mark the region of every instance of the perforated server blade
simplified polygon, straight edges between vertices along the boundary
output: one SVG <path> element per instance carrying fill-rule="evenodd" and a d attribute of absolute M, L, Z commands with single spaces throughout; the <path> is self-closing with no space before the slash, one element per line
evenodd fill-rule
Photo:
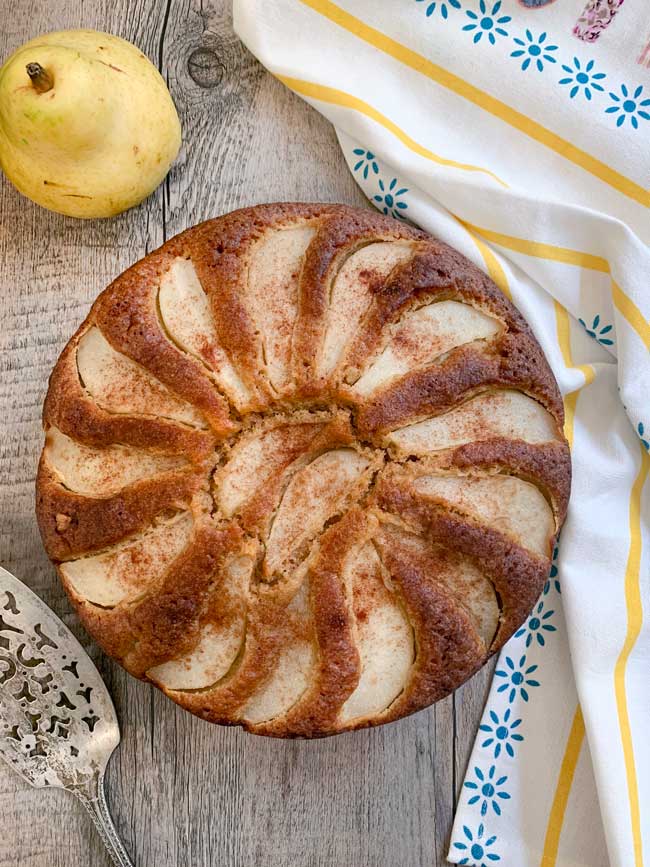
<path fill-rule="evenodd" d="M 0 755 L 22 778 L 35 788 L 56 787 L 70 791 L 80 800 L 92 818 L 115 865 L 119 867 L 133 867 L 110 817 L 104 790 L 104 775 L 110 757 L 120 741 L 119 727 L 113 703 L 97 669 L 74 636 L 42 600 L 11 574 L 0 566 Z"/>

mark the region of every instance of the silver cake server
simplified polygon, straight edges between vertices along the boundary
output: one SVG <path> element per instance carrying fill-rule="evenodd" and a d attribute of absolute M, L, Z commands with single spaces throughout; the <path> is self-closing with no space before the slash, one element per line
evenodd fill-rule
<path fill-rule="evenodd" d="M 0 756 L 25 780 L 35 788 L 56 787 L 70 791 L 80 800 L 90 815 L 116 867 L 134 867 L 110 818 L 104 790 L 104 775 L 110 757 L 120 741 L 119 727 L 113 703 L 97 669 L 75 637 L 43 601 L 11 574 L 0 566 Z"/>

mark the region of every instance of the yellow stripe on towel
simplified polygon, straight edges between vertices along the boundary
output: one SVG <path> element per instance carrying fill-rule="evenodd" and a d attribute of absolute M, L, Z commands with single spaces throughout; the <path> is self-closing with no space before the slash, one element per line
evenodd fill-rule
<path fill-rule="evenodd" d="M 556 321 L 556 331 L 559 345 L 566 368 L 581 370 L 585 379 L 584 383 L 572 392 L 564 396 L 565 418 L 565 435 L 570 447 L 573 447 L 575 416 L 577 402 L 580 391 L 594 380 L 595 376 L 594 368 L 590 365 L 585 364 L 579 365 L 574 365 L 570 343 L 570 321 L 568 311 L 558 302 L 554 300 L 554 305 Z"/>
<path fill-rule="evenodd" d="M 357 111 L 385 128 L 414 153 L 440 165 L 471 172 L 477 172 L 485 174 L 497 181 L 501 186 L 508 187 L 507 183 L 489 170 L 475 165 L 462 163 L 439 156 L 414 140 L 395 123 L 368 103 L 344 91 L 333 88 L 313 82 L 276 74 L 277 79 L 295 92 L 302 96 Z"/>
<path fill-rule="evenodd" d="M 638 785 L 626 692 L 625 675 L 628 660 L 641 631 L 643 619 L 643 611 L 640 582 L 640 573 L 642 546 L 641 527 L 641 500 L 643 489 L 650 467 L 650 456 L 640 442 L 641 466 L 632 488 L 629 507 L 630 545 L 625 575 L 625 597 L 627 613 L 627 630 L 625 640 L 614 669 L 614 682 L 617 708 L 622 742 L 630 808 L 631 826 L 634 855 L 634 867 L 642 867 L 643 861 Z"/>
<path fill-rule="evenodd" d="M 489 229 L 478 227 L 468 223 L 467 226 L 473 231 L 479 233 L 489 241 L 505 248 L 531 257 L 540 258 L 590 269 L 606 273 L 610 272 L 609 263 L 605 258 L 577 251 L 571 249 L 512 236 Z"/>
<path fill-rule="evenodd" d="M 614 304 L 621 314 L 637 332 L 643 341 L 647 349 L 650 350 L 650 325 L 634 302 L 627 296 L 616 282 L 612 279 L 612 298 Z"/>
<path fill-rule="evenodd" d="M 490 247 L 461 222 L 461 223 L 467 230 L 482 256 L 487 270 L 490 277 L 507 297 L 512 301 L 512 296 L 507 277 L 503 268 L 497 257 Z"/>
<path fill-rule="evenodd" d="M 559 844 L 570 792 L 585 733 L 584 721 L 579 704 L 575 713 L 561 764 L 552 805 L 549 814 L 543 852 L 540 867 L 555 867 L 558 853 Z M 581 370 L 585 378 L 583 385 L 565 396 L 565 434 L 570 446 L 573 447 L 576 404 L 581 390 L 595 379 L 595 369 L 589 365 L 574 365 L 570 341 L 570 319 L 567 311 L 559 302 L 554 301 L 557 339 L 566 368 Z"/>
<path fill-rule="evenodd" d="M 637 333 L 648 350 L 650 350 L 650 324 L 633 300 L 627 296 L 612 277 L 609 263 L 605 258 L 587 253 L 553 245 L 515 237 L 466 223 L 465 224 L 469 230 L 480 235 L 492 243 L 505 248 L 525 255 L 598 271 L 610 275 L 612 300 L 619 312 Z"/>
<path fill-rule="evenodd" d="M 555 867 L 557 859 L 560 838 L 574 776 L 585 734 L 585 724 L 579 704 L 575 712 L 561 765 L 552 806 L 551 806 L 540 867 Z"/>
<path fill-rule="evenodd" d="M 643 867 L 639 796 L 633 745 L 625 685 L 625 670 L 629 657 L 641 631 L 643 618 L 640 584 L 640 574 L 642 543 L 641 532 L 641 496 L 650 468 L 650 457 L 640 442 L 641 466 L 632 488 L 629 507 L 630 545 L 625 573 L 625 596 L 627 615 L 626 637 L 614 669 L 614 685 L 626 774 L 634 855 L 634 867 Z M 556 859 L 563 818 L 579 749 L 576 743 L 581 726 L 580 744 L 584 733 L 584 721 L 577 719 L 578 709 L 567 744 L 549 820 L 541 867 L 553 867 Z M 580 390 L 594 380 L 595 370 L 589 365 L 574 365 L 570 345 L 570 320 L 566 309 L 555 300 L 556 325 L 558 341 L 566 366 L 579 368 L 585 376 L 585 384 L 565 397 L 565 433 L 571 447 L 573 443 L 576 404 Z"/>

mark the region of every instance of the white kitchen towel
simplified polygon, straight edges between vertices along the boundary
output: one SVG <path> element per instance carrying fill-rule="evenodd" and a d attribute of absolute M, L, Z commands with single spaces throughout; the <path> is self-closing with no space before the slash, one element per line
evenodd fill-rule
<path fill-rule="evenodd" d="M 550 577 L 531 616 L 503 650 L 462 789 L 448 859 L 465 865 L 546 865 L 650 867 L 650 485 L 646 484 L 650 462 L 650 11 L 648 0 L 339 0 L 234 0 L 235 28 L 245 43 L 270 71 L 332 121 L 351 171 L 371 201 L 384 213 L 411 220 L 448 242 L 486 270 L 528 318 L 550 361 L 565 398 L 567 436 L 572 446 L 574 479 L 570 510 Z"/>

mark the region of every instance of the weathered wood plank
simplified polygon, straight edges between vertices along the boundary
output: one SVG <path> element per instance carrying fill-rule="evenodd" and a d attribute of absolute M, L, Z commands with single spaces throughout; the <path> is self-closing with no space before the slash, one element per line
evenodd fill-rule
<path fill-rule="evenodd" d="M 33 512 L 33 482 L 41 443 L 40 410 L 50 370 L 59 352 L 99 291 L 129 263 L 162 242 L 161 208 L 162 192 L 155 193 L 141 208 L 114 220 L 82 222 L 51 214 L 24 199 L 3 179 L 0 185 L 0 292 L 2 300 L 0 403 L 0 497 L 3 520 L 0 532 L 0 562 L 32 586 L 57 612 L 87 645 L 88 641 L 76 621 L 41 547 Z M 96 834 L 82 808 L 66 793 L 54 791 L 36 792 L 2 767 L 0 774 L 0 814 L 4 831 L 0 838 L 0 864 L 36 867 L 108 863 Z M 103 24 L 111 14 L 116 27 L 119 17 L 128 29 L 135 23 L 127 17 L 127 3 L 86 3 L 82 20 L 74 3 L 47 4 L 23 0 L 0 14 L 0 54 L 3 58 L 22 43 L 44 31 L 82 26 L 110 29 Z M 155 55 L 164 9 L 150 14 L 149 26 L 138 33 L 141 46 L 150 56 Z M 105 675 L 113 666 L 91 647 L 91 652 Z M 128 37 L 131 32 L 117 29 Z"/>
<path fill-rule="evenodd" d="M 0 340 L 0 506 L 4 518 L 0 531 L 0 561 L 41 594 L 89 646 L 42 551 L 33 514 L 33 479 L 41 444 L 40 409 L 49 372 L 59 352 L 96 295 L 121 270 L 173 234 L 201 220 L 246 204 L 281 199 L 365 202 L 345 167 L 330 125 L 267 74 L 239 43 L 232 30 L 229 2 L 153 2 L 129 0 L 42 3 L 37 0 L 16 0 L 0 28 L 0 58 L 43 30 L 83 26 L 108 30 L 136 42 L 163 70 L 181 115 L 185 143 L 167 182 L 141 207 L 113 220 L 84 223 L 52 215 L 21 198 L 3 179 L 0 183 L 0 292 L 2 298 Z M 453 807 L 488 679 L 483 673 L 451 699 L 396 725 L 313 743 L 273 741 L 207 725 L 189 716 L 146 685 L 136 682 L 90 646 L 116 702 L 124 738 L 108 772 L 109 796 L 117 824 L 138 865 L 227 865 L 393 867 L 443 864 Z M 95 833 L 79 805 L 65 793 L 32 791 L 2 766 L 0 770 L 0 867 L 62 867 L 109 864 Z"/>

